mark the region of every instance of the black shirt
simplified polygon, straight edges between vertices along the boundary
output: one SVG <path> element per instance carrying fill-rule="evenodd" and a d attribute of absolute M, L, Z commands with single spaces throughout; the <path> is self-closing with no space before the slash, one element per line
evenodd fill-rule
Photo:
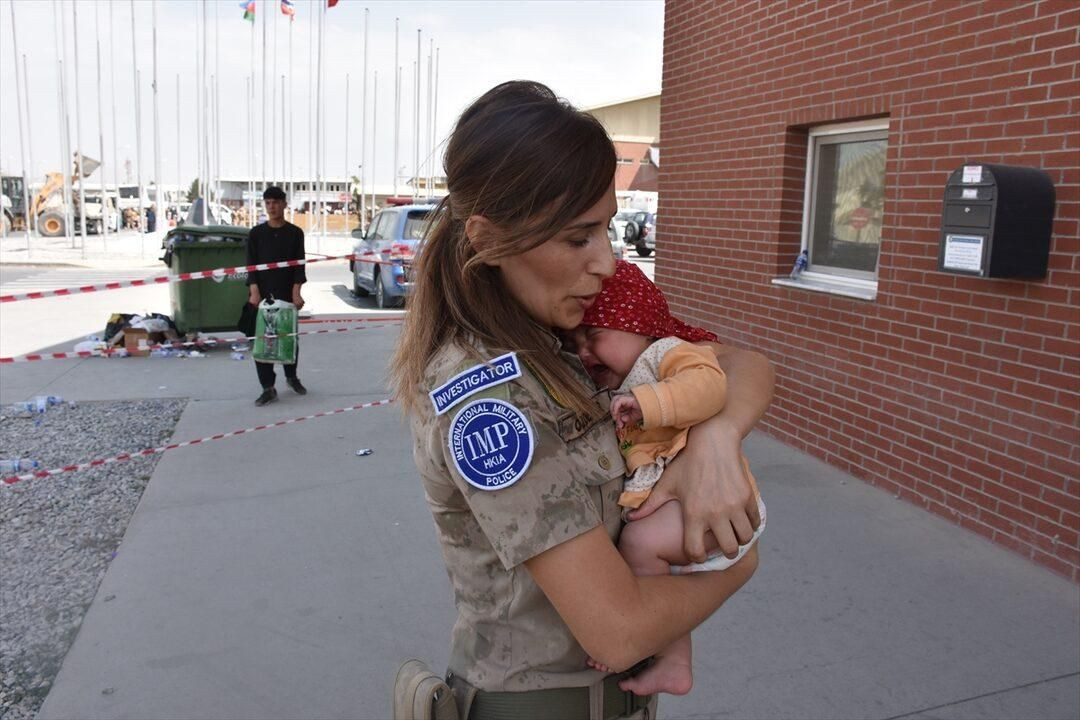
<path fill-rule="evenodd" d="M 250 230 L 246 254 L 246 264 L 251 265 L 301 259 L 305 259 L 304 234 L 300 228 L 293 224 L 286 222 L 283 226 L 275 228 L 266 223 L 259 224 Z M 305 265 L 294 267 L 248 272 L 247 285 L 257 284 L 262 298 L 273 295 L 275 299 L 291 301 L 293 285 L 306 283 Z"/>

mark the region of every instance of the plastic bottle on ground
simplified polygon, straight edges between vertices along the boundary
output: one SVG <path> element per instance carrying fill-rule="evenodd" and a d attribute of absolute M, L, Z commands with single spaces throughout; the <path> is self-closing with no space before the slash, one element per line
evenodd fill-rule
<path fill-rule="evenodd" d="M 41 463 L 37 461 L 23 458 L 18 458 L 14 459 L 6 459 L 0 460 L 0 476 L 7 476 L 37 470 L 41 468 Z"/>

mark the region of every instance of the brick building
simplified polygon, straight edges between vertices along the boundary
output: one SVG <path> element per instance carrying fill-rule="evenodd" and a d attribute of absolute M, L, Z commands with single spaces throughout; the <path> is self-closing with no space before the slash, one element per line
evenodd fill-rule
<path fill-rule="evenodd" d="M 616 192 L 628 196 L 635 192 L 657 192 L 659 145 L 660 94 L 654 93 L 591 107 L 584 109 L 600 121 L 609 132 L 616 148 L 617 158 L 615 181 Z"/>
<path fill-rule="evenodd" d="M 730 342 L 764 351 L 778 371 L 776 399 L 759 427 L 792 445 L 1072 578 L 1080 581 L 1080 439 L 1078 435 L 1080 330 L 1080 8 L 1069 0 L 939 2 L 843 0 L 823 2 L 669 0 L 666 10 L 661 125 L 665 155 L 658 182 L 665 230 L 655 273 L 677 313 L 717 331 Z M 1045 279 L 992 279 L 939 270 L 943 193 L 952 170 L 988 163 L 1042 168 L 1057 189 L 1047 275 Z M 796 281 L 787 277 L 802 248 L 808 249 L 809 267 Z"/>

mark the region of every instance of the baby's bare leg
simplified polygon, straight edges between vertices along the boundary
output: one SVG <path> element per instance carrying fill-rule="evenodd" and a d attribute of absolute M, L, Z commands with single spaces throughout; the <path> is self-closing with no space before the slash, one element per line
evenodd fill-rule
<path fill-rule="evenodd" d="M 678 501 L 670 501 L 649 516 L 629 523 L 623 529 L 619 545 L 620 551 L 636 575 L 640 576 L 669 574 L 671 564 L 685 564 L 686 558 L 683 548 L 683 529 L 681 507 Z M 652 666 L 619 684 L 622 689 L 640 695 L 664 692 L 680 695 L 688 693 L 693 685 L 691 635 L 685 634 L 658 653 Z"/>

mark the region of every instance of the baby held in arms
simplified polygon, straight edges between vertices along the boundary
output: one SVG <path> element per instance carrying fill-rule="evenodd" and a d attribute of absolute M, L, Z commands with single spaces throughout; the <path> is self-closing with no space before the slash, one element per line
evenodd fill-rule
<path fill-rule="evenodd" d="M 619 260 L 614 276 L 604 282 L 603 291 L 587 312 L 575 337 L 578 353 L 596 385 L 614 390 L 610 409 L 626 464 L 627 479 L 618 503 L 627 511 L 642 505 L 668 464 L 685 445 L 689 429 L 723 409 L 726 393 L 726 378 L 712 349 L 694 342 L 717 341 L 715 334 L 685 324 L 671 316 L 664 295 L 635 265 Z M 682 514 L 678 500 L 667 502 L 651 514 L 626 524 L 620 537 L 619 550 L 637 575 L 680 574 L 703 571 L 721 571 L 734 565 L 757 540 L 765 526 L 766 512 L 744 456 L 739 459 L 756 495 L 762 522 L 751 540 L 739 548 L 737 556 L 731 559 L 720 553 L 712 536 L 708 560 L 692 564 L 684 553 Z M 658 653 L 652 666 L 623 682 L 623 688 L 639 694 L 662 692 L 685 695 L 692 687 L 691 639 L 689 633 Z M 598 663 L 589 661 L 597 669 L 610 670 Z"/>

